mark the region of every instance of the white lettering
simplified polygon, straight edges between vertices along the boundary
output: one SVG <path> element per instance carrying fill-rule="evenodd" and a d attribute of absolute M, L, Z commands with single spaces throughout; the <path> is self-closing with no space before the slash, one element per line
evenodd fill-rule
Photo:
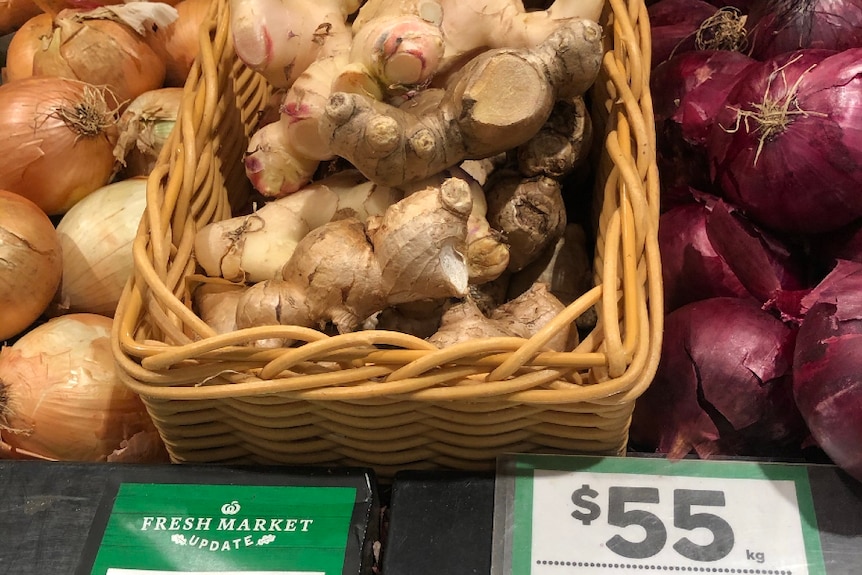
<path fill-rule="evenodd" d="M 188 531 L 190 531 L 194 529 L 194 518 L 190 517 L 186 517 L 183 523 L 183 530 Z"/>
<path fill-rule="evenodd" d="M 169 528 L 169 530 L 174 531 L 179 530 L 182 518 L 180 517 L 172 517 L 170 521 Z"/>
<path fill-rule="evenodd" d="M 237 530 L 242 531 L 250 531 L 250 525 L 249 520 L 250 519 L 246 518 L 242 520 L 237 528 Z"/>
<path fill-rule="evenodd" d="M 246 546 L 248 547 L 253 545 L 253 537 L 250 535 L 246 535 L 243 540 Z"/>
<path fill-rule="evenodd" d="M 199 546 L 199 548 L 203 549 L 204 548 L 208 545 L 209 545 L 210 541 L 208 539 L 202 538 L 201 538 Z"/>
<path fill-rule="evenodd" d="M 313 519 L 303 519 L 299 521 L 302 525 L 302 529 L 301 530 L 302 532 L 306 532 L 309 530 L 309 526 L 313 523 Z"/>
<path fill-rule="evenodd" d="M 195 530 L 200 531 L 209 531 L 212 518 L 210 517 L 202 518 L 197 519 L 197 525 Z"/>
<path fill-rule="evenodd" d="M 217 530 L 222 531 L 233 531 L 235 526 L 236 518 L 225 518 L 220 518 Z"/>
<path fill-rule="evenodd" d="M 243 540 L 241 538 L 237 538 L 237 539 L 232 540 L 235 549 L 239 549 L 241 541 Z"/>
<path fill-rule="evenodd" d="M 218 541 L 213 541 L 210 543 L 209 550 L 212 551 L 216 551 L 218 550 L 220 545 Z"/>
<path fill-rule="evenodd" d="M 270 525 L 268 531 L 282 531 L 281 523 L 285 520 L 281 519 L 274 519 L 274 518 L 270 520 Z"/>
<path fill-rule="evenodd" d="M 231 549 L 230 544 L 228 541 L 224 541 L 222 544 L 221 549 L 223 551 L 230 551 Z"/>
<path fill-rule="evenodd" d="M 191 535 L 189 538 L 188 544 L 191 548 L 195 546 L 199 543 L 201 539 L 199 536 L 195 535 Z"/>
<path fill-rule="evenodd" d="M 297 519 L 287 519 L 286 522 L 285 531 L 292 532 L 296 530 Z"/>
<path fill-rule="evenodd" d="M 155 530 L 166 530 L 166 523 L 167 521 L 165 517 L 157 517 L 156 520 Z"/>
<path fill-rule="evenodd" d="M 257 518 L 255 521 L 254 529 L 252 530 L 257 531 L 265 531 L 266 529 L 266 520 L 261 518 Z"/>
<path fill-rule="evenodd" d="M 150 527 L 154 519 L 154 517 L 149 516 L 145 516 L 143 519 L 143 524 L 142 522 L 141 530 L 145 531 L 146 530 Z"/>

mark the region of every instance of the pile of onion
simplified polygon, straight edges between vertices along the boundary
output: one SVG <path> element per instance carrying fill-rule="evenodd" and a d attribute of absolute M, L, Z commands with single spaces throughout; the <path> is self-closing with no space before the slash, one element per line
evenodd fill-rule
<path fill-rule="evenodd" d="M 0 319 L 0 341 L 13 337 L 21 332 L 39 318 L 53 298 L 61 279 L 62 267 L 62 252 L 54 226 L 46 214 L 36 205 L 22 196 L 0 189 Z"/>
<path fill-rule="evenodd" d="M 27 197 L 49 215 L 63 214 L 85 196 L 109 182 L 112 173 L 114 160 L 113 151 L 117 136 L 117 104 L 104 90 L 80 81 L 54 77 L 31 77 L 0 85 L 0 134 L 0 187 Z"/>
<path fill-rule="evenodd" d="M 122 383 L 115 370 L 110 344 L 111 319 L 94 314 L 71 314 L 53 319 L 30 330 L 13 344 L 0 350 L 0 436 L 9 455 L 68 461 L 134 460 L 144 462 L 166 461 L 164 447 L 140 398 Z"/>

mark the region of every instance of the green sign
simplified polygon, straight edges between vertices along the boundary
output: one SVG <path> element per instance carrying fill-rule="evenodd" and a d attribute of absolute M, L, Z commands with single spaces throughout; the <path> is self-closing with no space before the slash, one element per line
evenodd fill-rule
<path fill-rule="evenodd" d="M 348 534 L 357 491 L 350 487 L 267 486 L 125 483 L 120 486 L 90 575 L 163 575 L 177 573 L 208 575 L 212 574 L 293 575 L 341 575 L 344 565 Z"/>
<path fill-rule="evenodd" d="M 640 571 L 762 575 L 825 575 L 825 569 L 806 466 L 800 465 L 727 461 L 682 460 L 673 462 L 663 458 L 517 455 L 502 461 L 498 470 L 496 494 L 494 575 L 622 575 Z"/>

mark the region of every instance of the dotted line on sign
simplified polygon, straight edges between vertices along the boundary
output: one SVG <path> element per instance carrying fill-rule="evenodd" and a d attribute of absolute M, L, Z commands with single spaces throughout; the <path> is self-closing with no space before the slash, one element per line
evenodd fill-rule
<path fill-rule="evenodd" d="M 683 566 L 617 563 L 585 562 L 541 560 L 537 560 L 536 565 L 606 569 L 624 569 L 649 571 L 668 571 L 698 573 L 710 573 L 752 575 L 792 575 L 792 571 L 788 570 L 749 568 L 728 568 L 700 566 Z"/>

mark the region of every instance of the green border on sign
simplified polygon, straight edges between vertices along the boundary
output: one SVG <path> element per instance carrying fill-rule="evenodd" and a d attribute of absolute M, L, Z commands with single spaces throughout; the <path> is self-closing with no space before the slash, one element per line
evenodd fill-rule
<path fill-rule="evenodd" d="M 826 575 L 825 567 L 807 467 L 803 465 L 758 462 L 715 460 L 681 460 L 673 461 L 663 458 L 609 457 L 592 456 L 535 455 L 513 455 L 514 489 L 512 536 L 512 575 L 528 575 L 531 571 L 533 480 L 535 470 L 628 474 L 641 475 L 662 475 L 738 479 L 759 479 L 777 481 L 793 481 L 796 486 L 797 501 L 802 527 L 805 550 L 810 575 Z"/>

